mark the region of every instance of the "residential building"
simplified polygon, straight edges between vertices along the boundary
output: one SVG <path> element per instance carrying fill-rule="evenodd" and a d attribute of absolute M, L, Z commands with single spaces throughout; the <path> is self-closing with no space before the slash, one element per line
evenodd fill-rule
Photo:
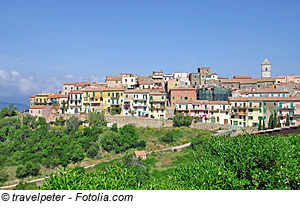
<path fill-rule="evenodd" d="M 196 100 L 196 95 L 195 88 L 185 87 L 179 87 L 177 88 L 169 89 L 169 98 L 171 105 L 171 107 L 175 109 L 176 107 L 176 103 L 179 101 L 186 100 Z"/>
<path fill-rule="evenodd" d="M 154 87 L 153 81 L 151 80 L 147 80 L 143 81 L 138 81 L 138 85 L 140 89 L 153 89 Z"/>
<path fill-rule="evenodd" d="M 209 101 L 207 100 L 183 100 L 181 101 L 177 101 L 175 111 L 178 113 L 182 113 L 187 116 L 187 115 L 193 117 L 199 117 L 201 122 L 205 122 L 208 119 L 209 115 Z"/>
<path fill-rule="evenodd" d="M 163 74 L 163 78 L 165 83 L 174 78 L 174 73 L 170 74 Z"/>
<path fill-rule="evenodd" d="M 206 82 L 207 77 L 208 75 L 210 79 L 212 78 L 211 75 L 211 68 L 209 67 L 202 67 L 198 68 L 198 73 L 190 73 L 189 76 L 190 84 L 192 87 L 196 87 L 196 86 L 205 84 Z"/>
<path fill-rule="evenodd" d="M 190 81 L 186 78 L 179 77 L 175 77 L 174 79 L 169 80 L 166 84 L 166 90 L 169 91 L 171 89 L 181 87 L 190 87 Z"/>
<path fill-rule="evenodd" d="M 229 101 L 209 101 L 209 107 L 210 105 L 209 114 L 209 118 L 211 123 L 216 123 L 223 124 L 227 125 L 230 124 L 230 109 L 231 111 L 230 104 L 227 102 Z"/>
<path fill-rule="evenodd" d="M 124 98 L 123 115 L 129 115 L 141 117 L 149 117 L 149 93 L 150 89 L 135 89 L 131 90 L 125 90 L 124 94 Z"/>
<path fill-rule="evenodd" d="M 78 114 L 82 112 L 84 112 L 83 105 L 83 90 L 74 90 L 69 93 L 68 108 L 67 112 L 70 114 Z"/>
<path fill-rule="evenodd" d="M 45 118 L 47 123 L 49 122 L 51 114 L 51 108 L 47 105 L 34 105 L 29 108 L 29 114 L 33 116 L 36 116 L 38 120 L 39 117 L 41 117 Z"/>
<path fill-rule="evenodd" d="M 94 112 L 101 112 L 103 109 L 103 90 L 107 88 L 95 87 L 88 87 L 90 88 L 85 88 L 83 91 L 83 103 L 84 111 L 85 113 Z"/>
<path fill-rule="evenodd" d="M 35 105 L 47 105 L 47 102 L 48 96 L 53 95 L 55 94 L 53 93 L 39 93 L 41 94 L 36 94 L 35 97 Z"/>
<path fill-rule="evenodd" d="M 146 155 L 145 151 L 135 151 L 135 156 L 138 158 L 142 158 L 140 159 L 144 160 L 146 159 Z"/>
<path fill-rule="evenodd" d="M 131 74 L 130 74 L 124 73 L 126 74 L 121 74 L 123 87 L 127 88 L 128 89 L 132 89 L 137 87 L 137 75 Z"/>
<path fill-rule="evenodd" d="M 296 95 L 299 89 L 299 88 L 288 84 L 278 83 L 280 84 L 276 84 L 276 89 L 283 90 L 289 92 L 290 96 L 292 96 L 292 97 Z"/>
<path fill-rule="evenodd" d="M 106 76 L 106 78 L 105 82 L 107 83 L 107 87 L 109 88 L 113 87 L 111 88 L 118 87 L 123 87 L 122 80 L 122 76 Z"/>
<path fill-rule="evenodd" d="M 51 109 L 52 112 L 50 113 L 55 114 L 64 114 L 67 108 L 68 100 L 68 95 L 59 94 L 56 94 L 48 96 L 47 101 L 47 103 Z"/>
<path fill-rule="evenodd" d="M 152 78 L 154 87 L 164 88 L 164 81 L 163 72 L 162 70 L 160 71 L 153 71 L 153 73 L 151 77 Z"/>
<path fill-rule="evenodd" d="M 161 119 L 165 119 L 166 113 L 165 109 L 166 109 L 167 96 L 165 92 L 161 90 L 157 89 L 154 89 L 149 92 L 149 101 L 150 109 L 149 107 L 150 113 L 149 111 L 150 118 Z"/>
<path fill-rule="evenodd" d="M 105 113 L 112 114 L 118 114 L 122 115 L 123 113 L 124 95 L 124 88 L 116 87 L 112 87 L 108 88 L 104 88 L 103 91 L 103 110 Z"/>
<path fill-rule="evenodd" d="M 30 102 L 30 107 L 34 105 L 35 105 L 35 97 L 37 96 L 34 95 L 29 97 L 31 98 L 30 99 L 29 104 Z"/>
<path fill-rule="evenodd" d="M 228 98 L 231 97 L 231 89 L 223 87 L 219 87 L 211 86 L 211 85 L 209 86 L 197 87 L 196 89 L 197 99 L 200 100 L 219 101 L 228 101 Z"/>
<path fill-rule="evenodd" d="M 279 76 L 276 78 L 276 82 L 277 84 L 282 83 L 286 84 L 289 83 L 295 83 L 300 84 L 300 75 L 291 76 L 287 75 L 288 76 Z"/>
<path fill-rule="evenodd" d="M 237 91 L 233 92 L 232 97 L 288 97 L 290 92 L 282 90 L 279 89 L 270 88 L 266 89 L 261 89 L 254 91 Z"/>

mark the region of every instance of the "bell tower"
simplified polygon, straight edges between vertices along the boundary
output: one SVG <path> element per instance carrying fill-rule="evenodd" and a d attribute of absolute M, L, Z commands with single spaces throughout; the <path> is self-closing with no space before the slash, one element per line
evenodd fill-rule
<path fill-rule="evenodd" d="M 266 57 L 264 61 L 261 65 L 261 77 L 264 78 L 271 78 L 271 64 Z"/>

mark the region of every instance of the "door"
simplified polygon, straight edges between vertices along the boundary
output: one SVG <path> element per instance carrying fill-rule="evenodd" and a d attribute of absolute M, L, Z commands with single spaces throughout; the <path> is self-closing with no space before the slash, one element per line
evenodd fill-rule
<path fill-rule="evenodd" d="M 224 124 L 227 125 L 228 123 L 228 119 L 224 119 Z"/>
<path fill-rule="evenodd" d="M 215 123 L 216 119 L 215 121 L 215 118 L 212 118 L 211 121 L 211 123 Z"/>
<path fill-rule="evenodd" d="M 78 110 L 79 109 L 75 108 L 75 114 L 78 114 Z"/>

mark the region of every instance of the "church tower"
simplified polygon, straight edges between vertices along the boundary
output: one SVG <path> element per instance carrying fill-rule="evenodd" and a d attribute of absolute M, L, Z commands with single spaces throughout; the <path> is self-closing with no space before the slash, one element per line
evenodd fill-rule
<path fill-rule="evenodd" d="M 264 61 L 261 65 L 261 77 L 264 78 L 271 78 L 271 64 L 266 57 Z"/>

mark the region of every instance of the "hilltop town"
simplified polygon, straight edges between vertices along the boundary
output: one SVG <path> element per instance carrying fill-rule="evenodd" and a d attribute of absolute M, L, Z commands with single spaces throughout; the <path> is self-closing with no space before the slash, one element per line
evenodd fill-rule
<path fill-rule="evenodd" d="M 248 75 L 237 75 L 232 78 L 226 78 L 212 72 L 210 67 L 200 67 L 196 73 L 177 72 L 170 74 L 166 74 L 162 71 L 154 71 L 150 76 L 142 76 L 127 73 L 116 76 L 106 76 L 105 82 L 88 82 L 65 83 L 59 93 L 38 93 L 30 97 L 30 103 L 29 114 L 39 117 L 44 117 L 48 123 L 53 123 L 53 116 L 68 115 L 83 115 L 92 112 L 103 112 L 108 115 L 114 115 L 160 119 L 172 119 L 174 115 L 181 113 L 186 116 L 196 117 L 199 122 L 203 122 L 245 127 L 257 127 L 263 120 L 266 126 L 271 115 L 276 114 L 279 126 L 294 125 L 300 125 L 300 75 L 294 76 L 279 76 L 275 78 L 271 76 L 271 64 L 266 57 L 261 66 L 261 78 L 253 78 Z"/>

